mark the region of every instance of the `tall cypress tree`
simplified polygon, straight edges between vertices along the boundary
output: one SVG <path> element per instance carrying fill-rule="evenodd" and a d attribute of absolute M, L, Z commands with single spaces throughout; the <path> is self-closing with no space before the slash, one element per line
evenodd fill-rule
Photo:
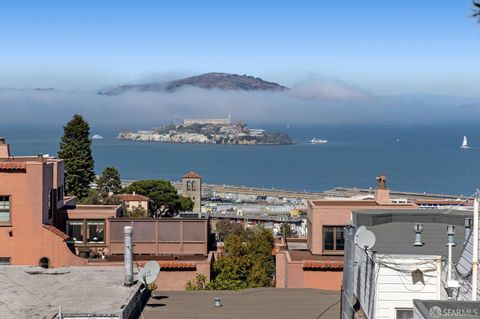
<path fill-rule="evenodd" d="M 80 199 L 87 196 L 89 191 L 89 185 L 94 179 L 94 163 L 91 152 L 91 141 L 89 138 L 90 128 L 88 123 L 84 120 L 82 116 L 76 114 L 64 127 L 64 132 L 60 144 L 60 149 L 58 154 L 59 158 L 63 159 L 65 163 L 65 189 L 67 194 L 76 196 Z"/>

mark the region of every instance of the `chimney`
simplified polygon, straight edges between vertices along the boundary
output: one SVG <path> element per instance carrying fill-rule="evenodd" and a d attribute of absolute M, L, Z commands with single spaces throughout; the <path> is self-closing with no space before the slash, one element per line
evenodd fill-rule
<path fill-rule="evenodd" d="M 380 205 L 389 204 L 390 202 L 390 191 L 387 187 L 386 180 L 386 176 L 378 176 L 380 177 L 376 177 L 376 183 L 375 198 L 375 202 Z"/>
<path fill-rule="evenodd" d="M 135 197 L 136 193 L 134 190 L 132 195 L 134 195 Z"/>
<path fill-rule="evenodd" d="M 10 157 L 10 153 L 9 146 L 6 142 L 5 139 L 6 138 L 0 137 L 0 158 L 8 158 Z"/>

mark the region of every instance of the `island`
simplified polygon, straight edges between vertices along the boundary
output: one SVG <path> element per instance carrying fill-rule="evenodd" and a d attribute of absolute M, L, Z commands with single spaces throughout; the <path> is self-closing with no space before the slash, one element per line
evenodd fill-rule
<path fill-rule="evenodd" d="M 224 119 L 185 119 L 183 125 L 179 125 L 171 124 L 145 131 L 141 131 L 121 130 L 116 138 L 125 140 L 146 141 L 172 143 L 190 143 L 213 144 L 259 145 L 288 145 L 294 143 L 287 134 L 269 132 L 263 129 L 256 129 L 248 128 L 246 124 L 241 122 L 232 122 L 230 118 Z"/>

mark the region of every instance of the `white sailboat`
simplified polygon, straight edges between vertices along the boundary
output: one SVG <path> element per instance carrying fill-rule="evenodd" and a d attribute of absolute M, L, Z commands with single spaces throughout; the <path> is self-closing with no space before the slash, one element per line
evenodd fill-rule
<path fill-rule="evenodd" d="M 469 148 L 468 143 L 467 137 L 465 136 L 464 135 L 462 144 L 460 148 L 464 149 L 468 149 Z"/>

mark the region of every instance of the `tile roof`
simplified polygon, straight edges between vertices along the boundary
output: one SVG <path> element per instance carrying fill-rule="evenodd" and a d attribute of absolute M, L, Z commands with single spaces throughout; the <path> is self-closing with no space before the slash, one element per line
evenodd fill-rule
<path fill-rule="evenodd" d="M 116 195 L 116 197 L 123 201 L 148 201 L 148 197 L 138 194 L 118 194 L 120 195 Z"/>
<path fill-rule="evenodd" d="M 200 178 L 202 177 L 198 174 L 192 171 L 193 172 L 190 172 L 184 175 L 182 178 Z"/>
<path fill-rule="evenodd" d="M 190 262 L 178 261 L 158 261 L 159 264 L 162 269 L 196 269 L 196 267 L 195 263 Z M 137 264 L 141 267 L 143 267 L 146 262 L 147 261 L 141 261 Z"/>
<path fill-rule="evenodd" d="M 335 269 L 342 270 L 343 268 L 343 261 L 307 261 L 307 260 L 303 262 L 303 268 L 306 269 Z"/>
<path fill-rule="evenodd" d="M 0 169 L 9 170 L 25 170 L 26 168 L 26 162 L 0 162 Z"/>

